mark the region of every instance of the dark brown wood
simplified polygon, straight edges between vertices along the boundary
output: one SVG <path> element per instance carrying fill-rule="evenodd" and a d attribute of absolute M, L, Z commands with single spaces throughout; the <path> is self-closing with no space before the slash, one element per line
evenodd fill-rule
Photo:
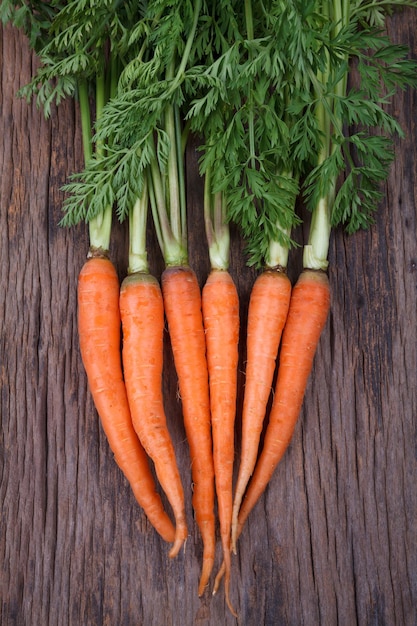
<path fill-rule="evenodd" d="M 236 623 L 226 608 L 222 587 L 217 596 L 196 597 L 203 548 L 192 515 L 189 458 L 168 337 L 166 342 L 164 387 L 171 430 L 186 491 L 190 535 L 184 552 L 174 562 L 167 559 L 167 548 L 147 522 L 113 460 L 93 407 L 79 353 L 76 323 L 76 284 L 88 245 L 86 226 L 65 230 L 58 226 L 62 196 L 60 187 L 81 164 L 80 126 L 76 107 L 67 101 L 46 121 L 36 107 L 14 97 L 18 88 L 30 79 L 34 61 L 23 36 L 8 27 L 2 30 L 0 45 L 1 88 L 0 95 L 0 213 L 1 335 L 0 348 L 1 422 L 0 524 L 1 596 L 0 622 L 4 626 L 41 625 L 62 626 L 204 626 Z M 417 491 L 416 487 L 417 335 L 416 92 L 407 91 L 396 96 L 393 104 L 407 137 L 396 143 L 396 158 L 373 229 L 349 237 L 337 230 L 331 240 L 329 277 L 332 290 L 332 310 L 319 347 L 300 419 L 289 449 L 266 492 L 249 519 L 233 561 L 232 601 L 239 611 L 239 624 L 330 626 L 417 625 Z M 197 154 L 192 148 L 188 154 L 188 193 L 190 213 L 190 258 L 202 286 L 209 268 L 201 216 L 201 184 L 197 175 Z M 244 334 L 248 296 L 256 273 L 245 266 L 242 242 L 233 230 L 232 271 L 240 291 L 242 320 L 241 371 L 244 367 Z M 410 9 L 390 21 L 391 33 L 416 53 L 417 15 Z M 121 279 L 127 271 L 126 226 L 115 224 L 111 251 Z M 151 267 L 159 277 L 163 266 L 154 235 L 150 229 Z M 296 252 L 291 257 L 291 277 L 294 281 L 300 262 Z M 240 404 L 245 376 L 239 374 Z M 218 545 L 216 568 L 222 561 Z M 237 455 L 240 428 L 237 421 Z"/>

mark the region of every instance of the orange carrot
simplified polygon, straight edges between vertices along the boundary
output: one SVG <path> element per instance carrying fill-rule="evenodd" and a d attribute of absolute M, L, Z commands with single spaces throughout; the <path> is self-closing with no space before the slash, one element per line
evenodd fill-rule
<path fill-rule="evenodd" d="M 205 338 L 201 308 L 201 292 L 194 272 L 187 266 L 167 267 L 161 278 L 165 312 L 167 319 L 175 365 L 177 372 L 182 405 L 185 429 L 190 451 L 193 485 L 193 505 L 197 522 L 203 541 L 203 563 L 198 592 L 201 596 L 207 584 L 214 564 L 215 548 L 214 481 L 209 393 Z"/>
<path fill-rule="evenodd" d="M 187 537 L 187 528 L 183 489 L 175 455 L 174 447 L 167 426 L 162 393 L 164 312 L 161 289 L 157 280 L 146 272 L 138 272 L 129 275 L 122 283 L 120 294 L 120 306 L 123 334 L 123 363 L 126 389 L 134 428 L 145 450 L 154 463 L 157 477 L 172 507 L 176 523 L 175 541 L 170 553 L 170 557 L 176 556 Z"/>
<path fill-rule="evenodd" d="M 226 601 L 232 614 L 236 614 L 229 597 L 230 575 L 230 540 L 231 534 L 234 445 L 234 429 L 236 410 L 239 326 L 239 301 L 236 287 L 230 274 L 224 270 L 212 270 L 203 289 L 202 297 L 203 315 L 206 338 L 209 380 L 215 480 L 222 547 L 226 569 L 225 586 Z"/>
<path fill-rule="evenodd" d="M 322 271 L 306 269 L 302 272 L 292 291 L 290 306 L 282 340 L 277 381 L 269 421 L 265 435 L 264 445 L 239 513 L 237 535 L 239 535 L 245 521 L 269 482 L 277 465 L 288 447 L 300 412 L 316 349 L 329 312 L 330 302 L 330 291 L 327 275 Z"/>
<path fill-rule="evenodd" d="M 255 466 L 264 419 L 272 387 L 277 355 L 282 332 L 287 316 L 291 292 L 291 283 L 284 271 L 269 269 L 259 276 L 253 286 L 248 310 L 246 379 L 242 415 L 242 434 L 240 463 L 233 506 L 232 531 L 232 549 L 236 551 L 236 535 L 238 514 L 245 491 Z"/>
<path fill-rule="evenodd" d="M 155 483 L 149 465 L 147 456 L 133 428 L 122 372 L 120 350 L 119 282 L 114 266 L 107 257 L 93 257 L 85 263 L 79 275 L 78 290 L 78 324 L 81 354 L 92 396 L 111 449 L 120 468 L 129 482 L 136 498 L 154 527 L 166 541 L 173 542 L 175 537 L 175 529 L 164 509 L 161 499 L 155 488 Z"/>

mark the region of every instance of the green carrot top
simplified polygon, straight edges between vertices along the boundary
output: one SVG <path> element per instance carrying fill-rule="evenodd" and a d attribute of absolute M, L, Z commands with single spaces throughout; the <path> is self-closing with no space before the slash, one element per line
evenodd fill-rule
<path fill-rule="evenodd" d="M 393 9 L 403 6 L 417 6 L 416 2 L 368 2 L 360 0 L 334 0 L 318 2 L 318 7 L 326 20 L 330 40 L 321 66 L 312 77 L 312 97 L 307 106 L 307 115 L 302 118 L 298 132 L 302 133 L 307 118 L 320 137 L 318 150 L 306 173 L 304 184 L 304 196 L 312 215 L 309 239 L 304 249 L 304 267 L 323 269 L 327 267 L 328 246 L 331 229 L 341 224 L 349 234 L 370 226 L 382 195 L 381 184 L 387 177 L 393 157 L 393 135 L 403 135 L 400 126 L 387 107 L 397 88 L 417 85 L 417 65 L 415 60 L 410 59 L 407 47 L 391 42 L 386 30 L 386 17 Z M 305 103 L 293 102 L 292 111 L 305 110 Z"/>
<path fill-rule="evenodd" d="M 309 241 L 304 250 L 304 264 L 309 267 L 326 269 L 330 230 L 341 224 L 349 233 L 370 226 L 381 195 L 380 183 L 386 178 L 393 157 L 392 138 L 395 133 L 401 135 L 401 128 L 386 107 L 396 89 L 416 84 L 416 64 L 405 46 L 390 42 L 385 27 L 386 16 L 400 6 L 417 6 L 415 2 L 318 1 L 264 2 L 250 0 L 238 5 L 231 0 L 229 10 L 234 16 L 221 50 L 213 51 L 198 79 L 199 89 L 188 112 L 192 128 L 203 136 L 201 173 L 212 170 L 211 183 L 214 192 L 223 191 L 227 207 L 227 217 L 238 224 L 248 242 L 249 263 L 271 265 L 279 259 L 285 264 L 291 230 L 299 222 L 293 208 L 300 191 L 312 215 Z"/>
<path fill-rule="evenodd" d="M 262 0 L 219 0 L 215 3 L 202 0 L 156 0 L 150 3 L 123 2 L 119 0 L 11 3 L 3 0 L 0 6 L 1 19 L 22 25 L 42 63 L 37 74 L 21 94 L 36 97 L 47 115 L 65 96 L 76 96 L 80 103 L 86 168 L 68 183 L 62 225 L 72 225 L 84 220 L 89 224 L 92 247 L 108 247 L 113 207 L 121 221 L 128 216 L 147 184 L 157 234 L 167 265 L 188 262 L 187 245 L 184 148 L 189 129 L 201 135 L 200 172 L 208 175 L 209 194 L 222 199 L 224 222 L 236 221 L 248 243 L 249 263 L 285 266 L 293 230 L 299 222 L 295 209 L 300 192 L 312 214 L 309 240 L 304 250 L 304 266 L 326 269 L 330 230 L 341 224 L 349 233 L 371 225 L 381 194 L 381 183 L 386 177 L 393 158 L 392 141 L 402 130 L 386 107 L 397 88 L 416 85 L 416 63 L 405 46 L 392 42 L 386 32 L 386 17 L 398 7 L 417 6 L 416 2 L 356 0 Z"/>

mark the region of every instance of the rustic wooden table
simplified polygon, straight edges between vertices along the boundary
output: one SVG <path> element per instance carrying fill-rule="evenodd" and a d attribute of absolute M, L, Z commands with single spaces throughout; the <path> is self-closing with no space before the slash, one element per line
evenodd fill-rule
<path fill-rule="evenodd" d="M 1 316 L 0 367 L 1 395 L 0 484 L 1 625 L 6 626 L 152 626 L 228 625 L 236 623 L 226 608 L 222 588 L 216 596 L 196 597 L 202 547 L 192 516 L 189 458 L 168 338 L 164 384 L 169 422 L 186 491 L 190 534 L 184 553 L 170 563 L 165 545 L 149 525 L 112 458 L 90 397 L 78 347 L 76 299 L 77 275 L 87 253 L 87 232 L 84 225 L 67 231 L 59 227 L 63 183 L 81 164 L 80 126 L 76 108 L 68 101 L 46 121 L 36 107 L 14 97 L 18 87 L 29 80 L 34 62 L 23 36 L 6 27 L 0 38 L 0 239 Z M 332 290 L 332 310 L 318 350 L 302 413 L 290 448 L 242 534 L 238 556 L 233 558 L 232 599 L 239 612 L 239 625 L 309 626 L 360 625 L 412 626 L 417 624 L 417 477 L 416 446 L 417 380 L 417 161 L 416 92 L 407 91 L 396 96 L 392 106 L 406 133 L 405 139 L 396 143 L 396 156 L 374 228 L 350 237 L 336 231 L 331 240 L 329 277 Z M 202 285 L 209 269 L 201 217 L 201 185 L 196 174 L 197 154 L 191 150 L 188 155 L 188 192 L 190 215 L 190 258 Z M 245 266 L 240 238 L 233 231 L 231 271 L 240 289 L 243 339 L 248 299 L 255 272 Z M 390 21 L 391 33 L 416 53 L 417 14 L 410 9 Z M 127 271 L 126 226 L 115 225 L 111 252 L 121 279 Z M 156 276 L 162 272 L 162 259 L 150 230 L 151 265 Z M 299 269 L 299 258 L 292 254 L 289 273 L 293 281 Z M 216 566 L 222 561 L 219 545 Z M 242 340 L 241 370 L 245 358 Z M 244 378 L 240 375 L 240 401 Z M 236 431 L 239 450 L 239 421 Z"/>

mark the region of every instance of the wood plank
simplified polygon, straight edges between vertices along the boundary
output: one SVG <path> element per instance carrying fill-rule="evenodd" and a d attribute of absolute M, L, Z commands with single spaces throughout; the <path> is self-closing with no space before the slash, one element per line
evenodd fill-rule
<path fill-rule="evenodd" d="M 174 562 L 167 559 L 167 547 L 149 525 L 113 460 L 90 397 L 79 352 L 76 322 L 76 285 L 89 243 L 84 225 L 67 231 L 58 226 L 62 200 L 61 185 L 81 164 L 80 126 L 76 107 L 68 101 L 46 121 L 36 107 L 15 98 L 17 88 L 29 80 L 34 62 L 23 36 L 8 27 L 1 30 L 0 47 L 0 268 L 1 290 L 0 378 L 1 384 L 0 495 L 1 625 L 35 625 L 217 626 L 236 623 L 226 608 L 223 592 L 196 597 L 203 548 L 192 515 L 189 459 L 169 342 L 166 336 L 164 386 L 169 422 L 186 491 L 190 534 L 184 551 Z M 233 561 L 232 599 L 239 612 L 239 623 L 273 625 L 416 625 L 417 587 L 416 492 L 417 335 L 416 92 L 398 93 L 392 105 L 407 135 L 395 145 L 396 157 L 373 229 L 349 237 L 337 230 L 331 240 L 329 277 L 332 290 L 332 310 L 319 347 L 300 419 L 292 442 L 271 483 L 249 519 Z M 197 175 L 197 154 L 192 147 L 187 154 L 190 257 L 202 286 L 209 269 L 201 211 L 201 184 Z M 245 367 L 244 335 L 248 298 L 256 271 L 245 267 L 242 241 L 233 229 L 231 270 L 241 295 L 241 373 Z M 389 22 L 395 39 L 409 44 L 416 55 L 417 14 L 408 9 Z M 111 254 L 122 280 L 127 268 L 126 226 L 115 223 Z M 164 267 L 154 234 L 149 228 L 150 264 L 158 277 Z M 290 276 L 294 281 L 300 265 L 299 254 L 291 253 Z M 239 379 L 241 405 L 244 377 L 242 372 Z M 219 545 L 216 566 L 222 562 Z M 296 236 L 302 242 L 303 229 Z"/>

